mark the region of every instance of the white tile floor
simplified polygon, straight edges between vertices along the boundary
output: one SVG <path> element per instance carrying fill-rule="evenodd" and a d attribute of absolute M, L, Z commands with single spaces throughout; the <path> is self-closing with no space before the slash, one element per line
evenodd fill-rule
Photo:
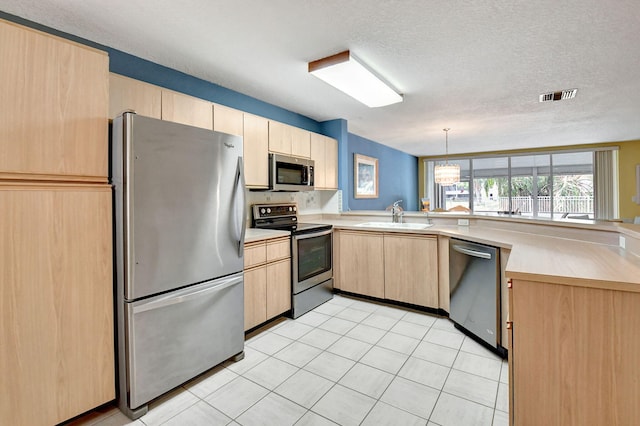
<path fill-rule="evenodd" d="M 115 408 L 105 408 L 73 423 L 85 425 L 114 426 L 130 424 L 141 426 L 164 425 L 299 425 L 473 425 L 508 425 L 508 378 L 507 363 L 455 329 L 449 320 L 421 313 L 336 295 L 334 299 L 295 320 L 286 320 L 255 335 L 245 342 L 245 359 L 237 363 L 228 362 L 197 378 L 151 404 L 149 413 L 132 423 Z"/>

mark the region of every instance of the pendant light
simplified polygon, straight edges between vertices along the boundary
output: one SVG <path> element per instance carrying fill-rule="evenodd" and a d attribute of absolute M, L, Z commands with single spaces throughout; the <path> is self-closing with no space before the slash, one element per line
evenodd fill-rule
<path fill-rule="evenodd" d="M 435 165 L 434 172 L 435 182 L 441 185 L 451 185 L 456 183 L 460 181 L 460 166 L 457 164 L 448 164 L 448 132 L 451 128 L 446 128 L 442 130 L 445 131 L 446 143 L 445 165 Z"/>

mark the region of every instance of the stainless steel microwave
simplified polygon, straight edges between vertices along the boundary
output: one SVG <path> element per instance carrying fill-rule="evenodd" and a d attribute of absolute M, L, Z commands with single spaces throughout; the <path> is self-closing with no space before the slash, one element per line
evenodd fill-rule
<path fill-rule="evenodd" d="M 277 154 L 269 154 L 269 176 L 270 189 L 274 191 L 305 191 L 314 189 L 314 160 L 293 157 Z"/>

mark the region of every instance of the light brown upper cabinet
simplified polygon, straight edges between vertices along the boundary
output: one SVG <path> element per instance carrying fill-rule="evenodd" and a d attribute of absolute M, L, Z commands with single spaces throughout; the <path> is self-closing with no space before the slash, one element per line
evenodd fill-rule
<path fill-rule="evenodd" d="M 269 184 L 268 169 L 269 124 L 269 119 L 244 113 L 244 140 L 243 144 L 244 152 L 244 169 L 246 186 L 252 188 L 268 188 Z"/>
<path fill-rule="evenodd" d="M 108 152 L 106 148 L 108 133 L 108 56 L 105 52 L 5 21 L 0 20 L 0 115 L 0 178 L 63 180 L 80 180 L 106 183 L 108 174 Z"/>
<path fill-rule="evenodd" d="M 310 150 L 310 132 L 300 128 L 293 127 L 292 134 L 292 142 L 291 155 L 297 157 L 310 158 L 311 155 Z"/>
<path fill-rule="evenodd" d="M 213 130 L 234 135 L 243 136 L 244 132 L 243 127 L 243 112 L 232 108 L 217 104 L 213 104 Z"/>
<path fill-rule="evenodd" d="M 132 110 L 141 115 L 158 119 L 161 119 L 161 88 L 154 85 L 113 73 L 110 73 L 109 86 L 109 118 L 113 119 L 119 114 L 127 110 Z"/>
<path fill-rule="evenodd" d="M 337 189 L 337 142 L 335 139 L 315 133 L 311 133 L 310 145 L 311 149 L 311 159 L 314 160 L 315 173 L 314 180 L 314 187 L 317 189 Z"/>
<path fill-rule="evenodd" d="M 211 130 L 213 129 L 213 110 L 212 103 L 195 97 L 183 94 L 162 88 L 162 120 L 170 121 Z"/>
<path fill-rule="evenodd" d="M 310 132 L 299 128 L 275 121 L 269 120 L 269 151 L 287 155 L 305 158 L 310 158 L 311 154 L 310 141 Z"/>

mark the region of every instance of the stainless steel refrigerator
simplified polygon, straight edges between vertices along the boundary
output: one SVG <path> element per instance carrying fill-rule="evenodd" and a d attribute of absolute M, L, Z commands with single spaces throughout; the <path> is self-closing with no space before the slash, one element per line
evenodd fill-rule
<path fill-rule="evenodd" d="M 118 399 L 120 409 L 133 419 L 146 413 L 148 402 L 231 357 L 242 358 L 244 348 L 243 247 L 245 228 L 245 205 L 241 137 L 159 120 L 126 112 L 114 120 L 112 131 L 112 180 L 115 190 L 114 216 L 115 227 L 116 295 L 118 365 Z"/>

